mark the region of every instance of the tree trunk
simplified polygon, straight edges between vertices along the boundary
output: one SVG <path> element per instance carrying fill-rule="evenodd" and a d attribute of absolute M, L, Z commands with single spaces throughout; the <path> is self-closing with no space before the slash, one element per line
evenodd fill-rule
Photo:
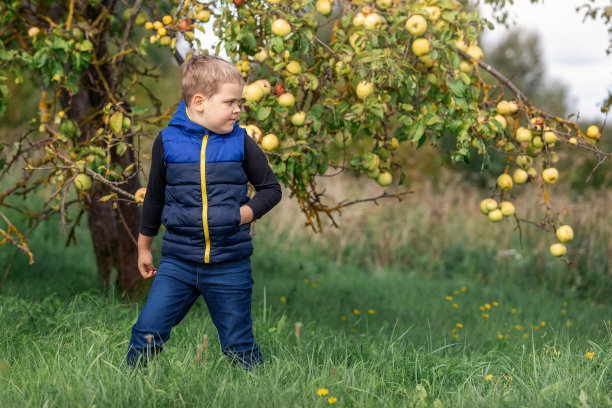
<path fill-rule="evenodd" d="M 109 187 L 95 182 L 94 186 L 88 194 L 86 208 L 91 235 L 99 273 L 103 286 L 107 288 L 116 284 L 122 293 L 134 298 L 143 294 L 144 283 L 137 268 L 137 241 L 140 218 L 140 209 L 136 202 L 128 202 L 121 199 L 115 202 L 100 202 L 99 198 L 110 193 Z M 99 72 L 91 66 L 81 75 L 81 91 L 73 95 L 64 95 L 63 102 L 65 107 L 70 107 L 68 114 L 70 118 L 76 120 L 81 126 L 80 144 L 86 145 L 93 136 L 98 128 L 103 126 L 102 117 L 103 108 L 111 99 L 108 91 L 113 94 L 116 100 L 122 100 L 122 95 L 117 90 L 118 84 L 114 83 L 113 68 L 109 62 L 98 66 Z M 93 7 L 86 1 L 77 2 L 77 7 L 84 7 L 88 16 L 94 19 L 106 8 L 112 10 L 115 5 L 115 0 L 107 0 Z M 90 40 L 94 45 L 94 52 L 100 61 L 108 52 L 104 29 Z M 123 169 L 137 161 L 134 152 L 130 147 L 122 157 L 111 153 L 111 163 L 118 163 Z M 120 187 L 126 191 L 134 193 L 139 186 L 138 177 L 133 177 Z M 133 144 L 133 138 L 126 137 L 126 143 Z M 129 109 L 129 104 L 123 103 L 124 108 Z M 92 113 L 96 117 L 91 120 Z"/>

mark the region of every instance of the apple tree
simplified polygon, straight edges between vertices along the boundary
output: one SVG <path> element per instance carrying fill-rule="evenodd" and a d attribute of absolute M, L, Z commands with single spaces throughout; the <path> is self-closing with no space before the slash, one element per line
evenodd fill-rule
<path fill-rule="evenodd" d="M 149 153 L 140 149 L 142 137 L 153 138 L 171 115 L 148 84 L 160 74 L 151 53 L 163 49 L 179 63 L 204 49 L 201 25 L 211 20 L 218 40 L 214 52 L 229 56 L 246 79 L 241 123 L 267 154 L 274 172 L 298 203 L 308 225 L 319 232 L 326 217 L 335 226 L 334 215 L 346 206 L 362 200 L 329 204 L 319 186 L 318 178 L 346 172 L 365 175 L 383 186 L 404 184 L 405 178 L 396 148 L 405 143 L 416 147 L 451 139 L 455 147 L 451 160 L 458 163 L 496 150 L 507 155 L 507 164 L 490 196 L 482 200 L 481 209 L 493 222 L 511 216 L 520 224 L 508 192 L 519 183 L 538 183 L 545 199 L 546 213 L 539 226 L 557 236 L 550 252 L 563 257 L 572 234 L 571 227 L 561 225 L 547 194 L 559 176 L 555 166 L 559 149 L 587 149 L 604 161 L 610 156 L 597 147 L 602 130 L 595 126 L 581 130 L 576 121 L 537 109 L 509 79 L 487 64 L 477 38 L 488 22 L 453 0 L 354 0 L 275 0 L 191 1 L 45 0 L 31 1 L 7 0 L 0 7 L 0 115 L 10 101 L 10 86 L 33 83 L 39 95 L 38 109 L 15 140 L 0 142 L 0 182 L 14 167 L 23 167 L 23 176 L 0 194 L 0 244 L 11 244 L 35 261 L 27 239 L 32 228 L 57 213 L 68 241 L 83 216 L 87 217 L 102 282 L 108 284 L 113 269 L 118 273 L 117 285 L 127 292 L 136 293 L 141 283 L 135 264 L 141 190 L 138 176 Z M 43 188 L 50 192 L 38 209 L 21 203 Z M 30 230 L 20 232 L 11 219 L 17 212 L 31 218 Z M 389 192 L 366 200 L 403 196 Z M 137 90 L 148 95 L 146 102 L 135 98 Z M 502 7 L 504 1 L 488 1 Z"/>

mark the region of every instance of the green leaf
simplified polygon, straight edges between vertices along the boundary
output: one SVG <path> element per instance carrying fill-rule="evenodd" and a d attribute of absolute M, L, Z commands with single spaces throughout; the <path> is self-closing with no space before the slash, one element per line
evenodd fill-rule
<path fill-rule="evenodd" d="M 460 97 L 464 96 L 465 93 L 467 88 L 466 89 L 466 84 L 459 80 L 457 80 L 452 82 L 448 83 L 448 85 L 453 94 Z"/>
<path fill-rule="evenodd" d="M 268 118 L 269 115 L 271 114 L 272 110 L 270 107 L 259 107 L 256 114 L 256 119 L 261 122 Z"/>

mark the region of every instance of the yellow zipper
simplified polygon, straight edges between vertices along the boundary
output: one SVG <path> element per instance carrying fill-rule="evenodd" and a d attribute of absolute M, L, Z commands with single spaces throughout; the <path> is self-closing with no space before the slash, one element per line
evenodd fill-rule
<path fill-rule="evenodd" d="M 208 202 L 207 201 L 206 179 L 205 168 L 205 160 L 206 154 L 205 154 L 208 138 L 207 134 L 203 136 L 200 158 L 201 187 L 202 195 L 202 218 L 205 241 L 205 246 L 204 263 L 210 263 L 210 241 L 208 224 L 207 219 Z"/>

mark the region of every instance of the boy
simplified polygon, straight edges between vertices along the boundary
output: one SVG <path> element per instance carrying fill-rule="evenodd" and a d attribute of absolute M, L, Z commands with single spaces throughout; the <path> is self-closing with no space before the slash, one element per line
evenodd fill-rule
<path fill-rule="evenodd" d="M 204 297 L 214 324 L 217 328 L 223 353 L 246 369 L 254 368 L 263 362 L 259 347 L 255 344 L 252 331 L 251 308 L 252 278 L 249 258 L 253 251 L 250 234 L 250 223 L 263 215 L 281 200 L 281 189 L 262 151 L 237 123 L 244 82 L 241 73 L 231 64 L 216 56 L 200 55 L 187 60 L 181 67 L 183 99 L 168 126 L 160 132 L 153 144 L 151 170 L 143 205 L 138 247 L 138 268 L 145 279 L 155 277 L 146 303 L 133 327 L 126 360 L 129 365 L 146 364 L 146 359 L 161 351 L 170 334 L 170 330 L 182 320 L 200 294 Z M 157 270 L 152 263 L 151 244 L 161 222 L 165 225 L 160 266 Z M 247 195 L 247 181 L 251 183 L 257 192 L 250 201 Z"/>

